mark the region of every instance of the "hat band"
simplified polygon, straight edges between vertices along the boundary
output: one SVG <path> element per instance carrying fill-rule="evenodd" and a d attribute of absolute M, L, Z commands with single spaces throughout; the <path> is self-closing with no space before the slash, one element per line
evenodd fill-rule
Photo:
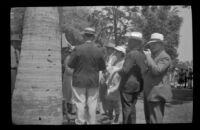
<path fill-rule="evenodd" d="M 152 43 L 159 42 L 163 43 L 163 41 L 158 39 L 153 39 L 148 42 L 146 43 L 148 44 Z"/>

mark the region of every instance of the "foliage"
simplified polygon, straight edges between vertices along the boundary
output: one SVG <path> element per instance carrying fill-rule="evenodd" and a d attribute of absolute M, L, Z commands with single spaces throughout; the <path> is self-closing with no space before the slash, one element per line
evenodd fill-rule
<path fill-rule="evenodd" d="M 95 26 L 96 30 L 101 30 L 98 39 L 108 41 L 112 39 L 113 37 L 118 41 L 114 44 L 120 44 L 125 42 L 124 35 L 127 31 L 140 31 L 143 33 L 144 39 L 147 42 L 150 38 L 151 34 L 155 32 L 162 33 L 165 37 L 165 42 L 164 40 L 166 50 L 172 58 L 173 59 L 175 59 L 178 55 L 176 48 L 178 47 L 179 43 L 179 32 L 183 19 L 178 15 L 178 11 L 177 7 L 171 6 L 140 6 L 142 7 L 136 6 L 125 6 L 121 7 L 121 6 L 114 7 L 110 6 L 106 6 L 106 7 L 99 11 L 100 10 L 95 10 L 93 11 L 91 17 L 90 15 L 90 20 L 91 26 Z M 114 21 L 116 21 L 116 26 L 114 22 Z"/>
<path fill-rule="evenodd" d="M 83 39 L 83 38 L 80 32 L 82 32 L 84 28 L 89 26 L 89 24 L 87 20 L 87 17 L 89 13 L 87 9 L 83 7 L 61 7 L 59 8 L 60 12 L 61 31 L 64 32 L 65 32 L 67 40 L 73 45 L 78 45 L 82 43 Z"/>
<path fill-rule="evenodd" d="M 172 8 L 171 6 L 144 6 L 146 7 L 142 7 L 142 15 L 145 17 L 146 21 L 146 22 L 143 28 L 142 27 L 142 31 L 144 35 L 145 40 L 151 39 L 150 38 L 151 34 L 155 32 L 162 33 L 165 37 L 165 44 L 166 50 L 172 58 L 173 59 L 175 59 L 178 55 L 176 49 L 178 47 L 179 43 L 179 32 L 183 19 L 179 16 L 177 15 L 178 11 L 176 7 Z"/>
<path fill-rule="evenodd" d="M 116 45 L 121 44 L 124 42 L 124 34 L 126 33 L 128 17 L 126 15 L 126 10 L 125 10 L 119 6 L 107 6 L 100 10 L 94 10 L 89 17 L 89 21 L 91 24 L 91 26 L 94 26 L 96 30 L 100 30 L 97 33 L 97 41 L 103 44 L 107 44 L 109 42 L 113 42 L 115 39 L 115 42 L 114 42 Z"/>
<path fill-rule="evenodd" d="M 14 7 L 16 8 L 11 8 L 10 13 L 10 28 L 11 34 L 18 34 L 22 35 L 23 24 L 24 14 L 26 8 L 24 7 Z"/>
<path fill-rule="evenodd" d="M 115 40 L 114 44 L 123 44 L 125 41 L 124 34 L 128 31 L 141 31 L 143 34 L 145 42 L 149 40 L 152 33 L 157 32 L 162 33 L 165 37 L 165 46 L 167 51 L 173 59 L 177 58 L 178 54 L 176 50 L 179 44 L 179 31 L 183 20 L 178 14 L 178 10 L 176 6 L 106 6 L 99 10 L 94 10 L 90 13 L 87 7 L 59 7 L 60 17 L 60 23 L 61 31 L 65 32 L 67 40 L 73 45 L 77 45 L 82 43 L 83 38 L 80 32 L 82 32 L 84 28 L 89 26 L 95 28 L 96 32 L 96 41 L 101 44 L 106 44 Z M 23 17 L 25 9 L 23 6 L 19 8 L 11 8 L 11 33 L 22 33 L 23 23 Z M 187 8 L 191 6 L 183 6 L 183 8 Z"/>

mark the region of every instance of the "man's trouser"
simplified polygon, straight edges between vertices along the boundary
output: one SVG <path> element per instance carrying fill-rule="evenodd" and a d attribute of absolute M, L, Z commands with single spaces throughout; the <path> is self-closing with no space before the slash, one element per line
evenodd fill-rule
<path fill-rule="evenodd" d="M 109 100 L 108 102 L 109 106 L 108 110 L 109 108 L 109 115 L 112 116 L 113 116 L 113 112 L 115 112 L 115 115 L 119 115 L 120 113 L 120 101 L 118 100 Z"/>
<path fill-rule="evenodd" d="M 72 102 L 74 102 L 77 108 L 77 114 L 78 122 L 81 124 L 85 124 L 83 123 L 87 122 L 87 124 L 95 124 L 96 122 L 96 113 L 97 101 L 99 93 L 99 88 L 91 88 L 87 89 L 87 95 L 86 92 L 86 88 L 72 87 L 72 93 L 73 91 L 72 98 Z M 86 103 L 87 101 L 88 111 L 86 108 Z"/>
<path fill-rule="evenodd" d="M 120 92 L 121 100 L 122 108 L 123 120 L 123 124 L 135 124 L 136 122 L 136 108 L 135 104 L 136 105 L 138 93 L 133 94 L 129 94 L 124 92 Z"/>
<path fill-rule="evenodd" d="M 165 102 L 157 101 L 159 102 L 147 101 L 146 97 L 144 97 L 144 109 L 145 119 L 147 124 L 158 123 L 163 123 L 164 111 L 165 106 Z"/>
<path fill-rule="evenodd" d="M 104 83 L 105 84 L 101 84 L 99 90 L 99 94 L 100 102 L 101 102 L 104 113 L 107 113 L 109 104 L 108 103 L 108 102 L 105 97 L 106 97 L 107 87 L 108 86 Z"/>
<path fill-rule="evenodd" d="M 11 69 L 11 95 L 13 95 L 13 92 L 15 87 L 15 83 L 17 71 L 17 69 Z"/>

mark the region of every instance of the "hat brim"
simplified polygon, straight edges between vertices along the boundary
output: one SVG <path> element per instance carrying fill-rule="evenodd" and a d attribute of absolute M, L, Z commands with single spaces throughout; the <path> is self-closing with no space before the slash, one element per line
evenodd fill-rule
<path fill-rule="evenodd" d="M 82 32 L 79 34 L 84 35 L 86 34 L 95 35 L 95 33 L 86 32 Z"/>
<path fill-rule="evenodd" d="M 163 41 L 159 40 L 152 40 L 146 43 L 148 44 L 145 45 L 149 45 L 153 43 L 162 43 L 163 45 Z"/>
<path fill-rule="evenodd" d="M 121 53 L 125 54 L 125 52 L 121 50 L 114 48 L 117 52 L 121 52 Z"/>

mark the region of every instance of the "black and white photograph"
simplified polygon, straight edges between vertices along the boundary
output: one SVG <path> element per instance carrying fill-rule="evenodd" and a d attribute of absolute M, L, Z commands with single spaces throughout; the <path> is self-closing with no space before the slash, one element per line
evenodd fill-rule
<path fill-rule="evenodd" d="M 11 83 L 10 89 L 11 95 L 11 120 L 13 125 L 113 125 L 136 124 L 160 124 L 193 123 L 193 28 L 192 9 L 191 5 L 127 5 L 128 6 L 66 6 L 10 7 L 10 51 Z"/>

